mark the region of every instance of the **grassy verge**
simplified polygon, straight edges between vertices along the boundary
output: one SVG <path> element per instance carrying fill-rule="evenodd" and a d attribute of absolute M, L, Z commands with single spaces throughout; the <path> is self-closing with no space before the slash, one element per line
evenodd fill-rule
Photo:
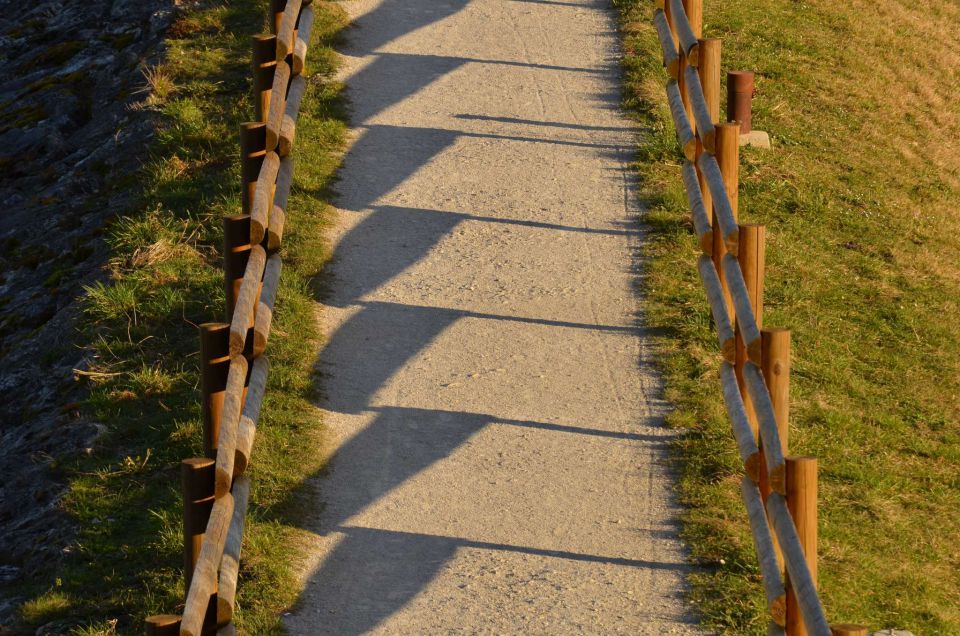
<path fill-rule="evenodd" d="M 84 302 L 87 327 L 83 335 L 95 356 L 89 397 L 82 406 L 88 416 L 104 424 L 106 430 L 96 447 L 58 467 L 71 486 L 63 508 L 80 526 L 79 538 L 58 572 L 38 578 L 30 599 L 20 609 L 25 626 L 51 625 L 51 631 L 81 634 L 140 633 L 145 615 L 177 611 L 183 598 L 179 482 L 179 460 L 201 454 L 196 324 L 223 318 L 220 218 L 240 210 L 237 126 L 253 117 L 249 74 L 250 35 L 264 31 L 265 3 L 255 0 L 209 0 L 181 15 L 170 30 L 166 60 L 147 74 L 152 91 L 143 106 L 158 110 L 160 123 L 150 158 L 133 186 L 144 189 L 140 209 L 116 221 L 108 231 L 112 252 L 109 281 L 89 290 Z M 331 45 L 346 17 L 336 4 L 317 1 L 308 73 L 316 73 L 301 107 L 295 177 L 285 238 L 284 269 L 270 345 L 271 371 L 252 467 L 253 488 L 242 562 L 238 624 L 247 634 L 279 633 L 279 612 L 294 601 L 298 588 L 290 563 L 298 531 L 281 504 L 301 480 L 319 467 L 310 440 L 318 436 L 319 416 L 311 401 L 313 360 L 317 341 L 313 282 L 327 256 L 321 233 L 331 214 L 324 200 L 345 136 L 339 86 L 328 79 L 336 61 Z"/>
<path fill-rule="evenodd" d="M 954 99 L 958 71 L 940 64 L 958 48 L 952 32 L 960 7 L 948 0 L 912 3 L 901 0 L 831 2 L 827 0 L 705 2 L 705 35 L 723 38 L 724 69 L 751 68 L 759 74 L 753 125 L 772 134 L 774 151 L 743 150 L 740 218 L 768 225 L 765 323 L 794 330 L 791 451 L 820 458 L 820 577 L 824 602 L 832 620 L 909 629 L 920 634 L 960 633 L 960 423 L 958 419 L 960 329 L 956 317 L 960 275 L 957 205 L 960 195 L 956 149 L 960 115 Z M 628 104 L 649 132 L 642 138 L 639 165 L 650 233 L 648 317 L 658 333 L 669 398 L 677 407 L 670 420 L 687 431 L 680 445 L 685 534 L 702 569 L 693 579 L 694 595 L 706 623 L 726 634 L 764 634 L 763 605 L 755 559 L 737 489 L 738 461 L 722 407 L 715 340 L 695 268 L 695 248 L 680 179 L 680 160 L 666 104 L 655 32 L 650 23 L 651 3 L 644 0 L 617 0 L 624 36 Z"/>

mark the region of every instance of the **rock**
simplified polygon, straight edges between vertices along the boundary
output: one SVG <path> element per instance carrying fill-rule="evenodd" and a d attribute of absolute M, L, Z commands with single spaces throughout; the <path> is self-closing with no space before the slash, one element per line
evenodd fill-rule
<path fill-rule="evenodd" d="M 749 146 L 766 149 L 771 149 L 771 144 L 769 136 L 767 132 L 758 130 L 753 130 L 751 131 L 740 135 L 739 142 L 739 146 Z"/>
<path fill-rule="evenodd" d="M 889 629 L 884 629 L 878 631 L 872 632 L 872 636 L 915 636 L 910 632 L 905 630 Z"/>
<path fill-rule="evenodd" d="M 82 419 L 62 405 L 82 399 L 81 384 L 73 381 L 72 369 L 84 365 L 84 355 L 68 339 L 77 332 L 78 299 L 84 286 L 102 278 L 107 251 L 100 234 L 109 220 L 130 210 L 134 193 L 113 190 L 110 185 L 136 169 L 153 133 L 152 112 L 130 108 L 144 96 L 134 92 L 144 84 L 139 64 L 159 62 L 164 35 L 176 9 L 176 0 L 38 0 L 28 3 L 0 0 L 0 117 L 0 198 L 5 212 L 0 217 L 0 389 L 5 397 L 0 403 L 0 587 L 0 600 L 24 573 L 34 573 L 62 558 L 62 546 L 73 544 L 74 527 L 57 507 L 65 488 L 50 468 L 57 460 L 92 447 L 103 427 Z M 0 625 L 12 626 L 17 604 L 0 603 Z M 118 122 L 125 120 L 122 135 L 117 135 Z M 53 625 L 40 629 L 59 633 Z"/>

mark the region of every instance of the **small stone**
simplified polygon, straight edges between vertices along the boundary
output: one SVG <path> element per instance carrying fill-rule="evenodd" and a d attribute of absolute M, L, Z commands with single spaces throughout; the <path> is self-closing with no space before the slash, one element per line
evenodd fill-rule
<path fill-rule="evenodd" d="M 739 140 L 739 146 L 748 146 L 766 149 L 771 149 L 771 144 L 768 132 L 757 130 L 753 130 L 749 132 L 741 134 Z"/>

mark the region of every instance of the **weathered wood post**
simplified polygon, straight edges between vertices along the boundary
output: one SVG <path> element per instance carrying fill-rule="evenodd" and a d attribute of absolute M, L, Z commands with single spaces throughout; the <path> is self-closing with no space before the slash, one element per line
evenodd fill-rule
<path fill-rule="evenodd" d="M 685 76 L 685 70 L 692 62 L 695 66 L 699 61 L 689 59 L 681 46 L 678 80 L 682 99 L 684 104 L 687 116 L 692 128 L 696 133 L 696 125 L 693 108 Z M 694 36 L 699 39 L 702 34 L 702 0 L 682 0 L 683 9 Z"/>
<path fill-rule="evenodd" d="M 790 330 L 783 328 L 767 328 L 761 330 L 761 368 L 773 405 L 782 452 L 784 456 L 788 456 L 789 422 L 790 342 L 791 344 Z M 764 472 L 760 484 L 761 495 L 765 504 L 771 491 L 767 476 Z"/>
<path fill-rule="evenodd" d="M 242 213 L 248 215 L 251 211 L 255 195 L 257 181 L 266 153 L 266 124 L 262 122 L 245 122 L 240 125 L 241 174 L 242 180 Z"/>
<path fill-rule="evenodd" d="M 251 249 L 250 240 L 250 217 L 246 215 L 226 216 L 223 221 L 224 231 L 224 244 L 223 248 L 226 301 L 226 322 L 232 321 L 233 311 L 249 258 Z"/>
<path fill-rule="evenodd" d="M 663 5 L 664 13 L 668 23 L 673 41 L 674 50 L 677 50 L 679 46 L 679 40 L 673 18 L 670 0 L 664 0 Z"/>
<path fill-rule="evenodd" d="M 270 101 L 270 96 L 277 64 L 275 59 L 276 51 L 276 35 L 261 35 L 253 36 L 252 47 L 252 67 L 255 119 L 264 123 L 269 113 Z"/>
<path fill-rule="evenodd" d="M 786 458 L 786 500 L 788 509 L 797 529 L 798 535 L 814 585 L 817 586 L 817 526 L 818 522 L 817 507 L 817 458 L 806 456 L 792 456 Z M 797 599 L 788 576 L 786 585 L 787 593 L 786 636 L 807 636 L 808 633 L 803 621 Z"/>
<path fill-rule="evenodd" d="M 181 461 L 182 488 L 184 505 L 184 567 L 185 593 L 189 593 L 195 567 L 199 558 L 206 528 L 214 502 L 215 461 L 208 458 L 194 458 Z M 216 612 L 217 602 L 215 593 L 211 595 L 204 623 L 204 632 L 214 631 L 216 627 Z"/>
<path fill-rule="evenodd" d="M 716 129 L 716 159 L 722 175 L 735 220 L 738 216 L 739 145 L 739 124 L 732 122 L 717 124 Z M 719 276 L 731 322 L 735 320 L 734 310 L 722 264 L 722 258 L 726 251 L 722 232 L 714 231 L 713 236 L 714 240 L 712 256 Z M 715 211 L 712 222 L 713 228 L 720 228 Z"/>
<path fill-rule="evenodd" d="M 199 326 L 200 344 L 200 373 L 201 401 L 203 420 L 203 443 L 204 455 L 213 460 L 216 456 L 219 427 L 229 366 L 229 323 L 204 323 Z"/>
<path fill-rule="evenodd" d="M 783 456 L 788 456 L 789 440 L 789 391 L 790 369 L 790 330 L 782 328 L 767 328 L 761 330 L 761 370 L 770 395 L 776 421 Z M 764 469 L 760 474 L 759 486 L 763 503 L 765 504 L 771 492 L 768 472 Z M 777 538 L 771 527 L 771 531 L 776 554 L 782 570 L 783 559 Z"/>
<path fill-rule="evenodd" d="M 707 107 L 712 121 L 717 124 L 720 119 L 721 54 L 721 39 L 700 39 L 698 43 L 699 55 L 698 73 Z M 705 209 L 710 216 L 712 209 L 712 197 L 708 185 L 697 164 L 695 164 Z M 702 153 L 702 147 L 698 140 L 697 157 Z"/>
<path fill-rule="evenodd" d="M 276 34 L 279 32 L 282 22 L 283 14 L 288 0 L 270 0 L 270 16 L 272 16 L 272 20 L 270 20 L 270 26 L 272 34 Z"/>
<path fill-rule="evenodd" d="M 763 316 L 763 300 L 765 265 L 765 225 L 748 224 L 739 226 L 738 251 L 737 259 L 740 265 L 755 320 L 758 328 L 762 328 Z M 738 323 L 735 327 L 735 367 L 737 380 L 751 427 L 757 436 L 758 425 L 755 411 L 753 407 L 753 401 L 749 398 L 743 376 L 743 367 L 748 359 L 747 349 Z M 761 481 L 766 473 L 766 465 L 762 453 L 762 442 L 760 442 L 761 456 Z"/>

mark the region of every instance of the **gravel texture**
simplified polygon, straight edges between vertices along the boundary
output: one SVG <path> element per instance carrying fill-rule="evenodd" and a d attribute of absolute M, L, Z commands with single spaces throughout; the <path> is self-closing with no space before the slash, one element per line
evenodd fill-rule
<path fill-rule="evenodd" d="M 638 310 L 642 244 L 630 166 L 636 132 L 620 112 L 617 36 L 613 12 L 606 3 L 585 0 L 355 0 L 345 3 L 355 20 L 344 51 L 354 137 L 341 174 L 329 296 L 320 315 L 329 338 L 319 355 L 331 466 L 310 482 L 301 502 L 311 535 L 303 565 L 306 592 L 286 623 L 293 634 L 584 633 L 699 634 L 683 595 L 688 567 L 678 531 L 668 447 L 674 434 L 662 426 L 665 406 Z"/>

